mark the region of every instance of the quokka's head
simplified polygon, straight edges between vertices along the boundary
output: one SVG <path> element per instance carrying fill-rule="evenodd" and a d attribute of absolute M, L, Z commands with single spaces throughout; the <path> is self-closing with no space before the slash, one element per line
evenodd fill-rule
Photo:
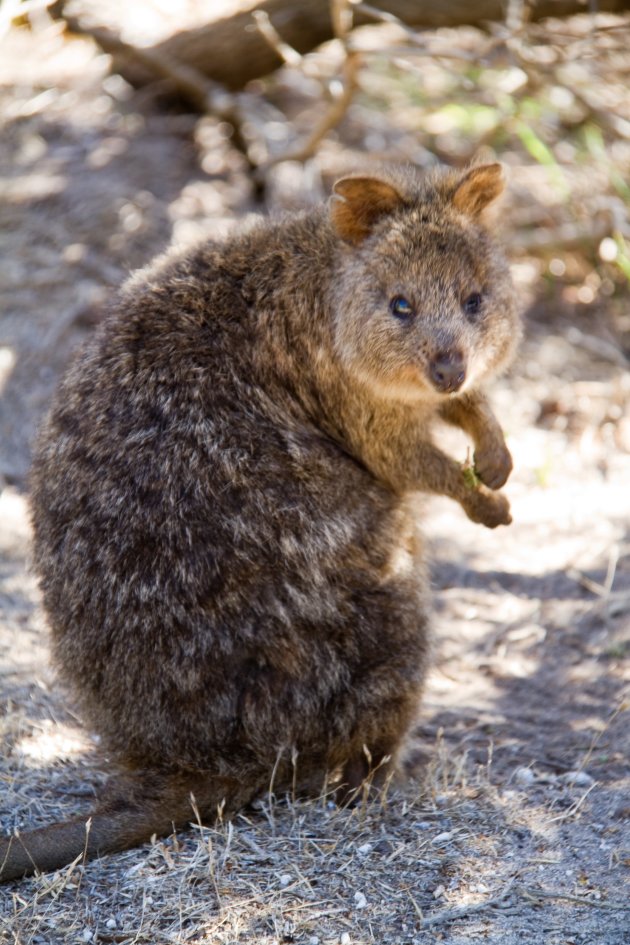
<path fill-rule="evenodd" d="M 339 267 L 334 296 L 336 350 L 346 369 L 387 398 L 408 401 L 435 399 L 471 389 L 509 364 L 520 333 L 514 290 L 505 258 L 490 236 L 486 211 L 504 189 L 503 169 L 500 164 L 487 164 L 461 172 L 443 171 L 422 175 L 414 169 L 388 169 L 373 176 L 348 176 L 336 182 L 330 204 L 331 223 L 339 241 Z"/>

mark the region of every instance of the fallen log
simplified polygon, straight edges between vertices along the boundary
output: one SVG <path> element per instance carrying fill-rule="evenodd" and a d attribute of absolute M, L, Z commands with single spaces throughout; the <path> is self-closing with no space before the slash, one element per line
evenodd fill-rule
<path fill-rule="evenodd" d="M 280 54 L 267 40 L 256 26 L 251 10 L 263 11 L 283 41 L 302 55 L 334 37 L 330 0 L 263 0 L 240 13 L 176 33 L 151 48 L 156 56 L 171 61 L 184 63 L 231 90 L 241 89 L 251 80 L 267 75 L 283 64 Z M 375 0 L 371 7 L 396 17 L 408 26 L 419 29 L 468 25 L 481 26 L 489 21 L 505 21 L 507 3 L 503 0 L 440 0 L 439 4 L 426 0 Z M 630 0 L 597 0 L 595 4 L 582 0 L 535 0 L 525 5 L 529 22 L 552 17 L 561 17 L 593 11 L 619 13 L 630 9 Z M 368 4 L 354 5 L 354 27 L 376 22 Z"/>

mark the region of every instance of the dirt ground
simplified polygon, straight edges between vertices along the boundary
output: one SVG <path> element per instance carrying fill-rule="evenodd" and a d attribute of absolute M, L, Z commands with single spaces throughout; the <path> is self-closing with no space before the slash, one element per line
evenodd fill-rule
<path fill-rule="evenodd" d="M 472 524 L 448 500 L 428 500 L 425 523 L 434 583 L 435 654 L 414 748 L 426 761 L 419 777 L 378 802 L 341 812 L 325 798 L 310 802 L 273 798 L 227 824 L 192 829 L 134 851 L 9 885 L 0 889 L 0 941 L 10 943 L 287 943 L 335 945 L 485 942 L 489 945 L 627 945 L 630 941 L 630 520 L 630 293 L 622 287 L 612 293 L 580 292 L 551 277 L 545 263 L 519 254 L 513 266 L 525 310 L 525 337 L 517 364 L 492 393 L 516 463 L 508 488 L 514 523 L 493 533 Z M 361 149 L 358 132 L 366 110 L 358 107 L 323 153 L 306 168 L 279 167 L 263 207 L 257 205 L 241 159 L 233 153 L 222 124 L 158 104 L 148 90 L 135 91 L 108 71 L 108 61 L 88 40 L 65 40 L 55 25 L 11 32 L 0 51 L 0 392 L 0 824 L 5 831 L 28 828 L 83 810 L 109 767 L 49 669 L 46 623 L 29 563 L 28 484 L 29 442 L 71 352 L 97 324 L 108 291 L 169 243 L 224 232 L 246 215 L 309 200 L 325 191 L 331 172 Z M 504 238 L 509 248 L 515 229 L 510 226 L 544 177 L 541 167 L 522 168 L 514 159 Z M 587 166 L 574 185 L 587 194 L 594 172 Z M 454 437 L 451 449 L 463 459 L 466 444 Z"/>

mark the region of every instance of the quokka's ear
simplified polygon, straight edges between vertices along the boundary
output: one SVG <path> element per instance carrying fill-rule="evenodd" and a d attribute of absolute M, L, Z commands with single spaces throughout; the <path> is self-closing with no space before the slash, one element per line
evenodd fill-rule
<path fill-rule="evenodd" d="M 369 234 L 376 221 L 404 204 L 403 198 L 393 186 L 377 178 L 365 177 L 349 177 L 338 180 L 333 187 L 330 209 L 332 223 L 339 236 L 345 241 L 355 245 L 360 244 Z"/>
<path fill-rule="evenodd" d="M 501 194 L 505 186 L 505 177 L 502 165 L 498 163 L 493 163 L 472 168 L 462 177 L 452 194 L 452 203 L 458 210 L 471 216 L 476 217 Z"/>

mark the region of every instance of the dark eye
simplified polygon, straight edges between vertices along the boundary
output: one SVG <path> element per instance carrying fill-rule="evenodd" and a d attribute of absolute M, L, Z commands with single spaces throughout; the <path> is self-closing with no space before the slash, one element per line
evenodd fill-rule
<path fill-rule="evenodd" d="M 473 293 L 467 297 L 463 304 L 463 308 L 466 314 L 473 316 L 480 312 L 482 305 L 482 297 L 480 293 Z"/>
<path fill-rule="evenodd" d="M 413 307 L 409 301 L 402 296 L 396 296 L 390 300 L 389 306 L 390 312 L 396 317 L 402 320 L 407 320 L 413 317 L 414 313 Z"/>

